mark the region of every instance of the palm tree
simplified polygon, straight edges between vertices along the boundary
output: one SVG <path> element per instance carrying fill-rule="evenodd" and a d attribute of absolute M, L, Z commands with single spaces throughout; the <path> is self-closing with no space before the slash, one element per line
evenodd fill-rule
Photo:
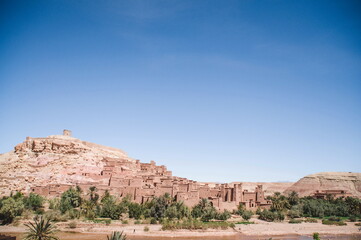
<path fill-rule="evenodd" d="M 127 238 L 125 233 L 124 235 L 122 230 L 122 232 L 115 231 L 117 232 L 113 232 L 110 236 L 107 236 L 107 240 L 126 240 Z"/>
<path fill-rule="evenodd" d="M 27 231 L 25 238 L 24 236 L 24 240 L 58 240 L 59 238 L 55 236 L 54 235 L 56 231 L 56 226 L 51 223 L 50 219 L 44 219 L 41 215 L 40 219 L 36 218 L 34 219 L 34 223 L 30 222 L 24 225 L 29 228 L 28 229 L 28 233 Z"/>

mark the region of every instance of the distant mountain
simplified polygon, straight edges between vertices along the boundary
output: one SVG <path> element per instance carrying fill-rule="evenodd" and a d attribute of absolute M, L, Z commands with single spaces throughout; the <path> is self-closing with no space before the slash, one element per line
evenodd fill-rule
<path fill-rule="evenodd" d="M 293 191 L 297 192 L 301 196 L 308 196 L 313 194 L 317 191 L 321 192 L 332 191 L 346 191 L 347 194 L 354 196 L 361 197 L 361 173 L 345 172 L 323 172 L 319 173 L 308 175 L 302 178 L 287 189 L 286 189 L 285 193 Z"/>

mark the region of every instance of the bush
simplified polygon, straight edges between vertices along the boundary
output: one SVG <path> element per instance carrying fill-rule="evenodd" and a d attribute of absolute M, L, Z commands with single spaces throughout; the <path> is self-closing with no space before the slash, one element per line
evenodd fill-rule
<path fill-rule="evenodd" d="M 33 212 L 31 210 L 27 209 L 25 209 L 22 214 L 22 218 L 24 219 L 28 219 L 27 220 L 32 218 Z"/>
<path fill-rule="evenodd" d="M 240 224 L 245 225 L 253 224 L 256 222 L 245 221 L 241 221 L 243 222 L 236 222 L 236 224 Z"/>
<path fill-rule="evenodd" d="M 136 224 L 141 224 L 141 221 L 139 220 L 137 220 L 133 223 Z"/>
<path fill-rule="evenodd" d="M 260 219 L 266 221 L 271 222 L 275 221 L 276 217 L 275 213 L 268 210 L 264 210 L 260 213 L 259 218 Z"/>
<path fill-rule="evenodd" d="M 67 214 L 70 219 L 79 219 L 80 217 L 80 211 L 77 209 L 73 209 L 75 208 L 69 210 L 68 209 Z"/>
<path fill-rule="evenodd" d="M 44 218 L 48 219 L 55 222 L 64 222 L 68 220 L 68 215 L 66 214 L 62 215 L 60 211 L 61 210 L 51 210 L 47 211 L 44 215 Z"/>
<path fill-rule="evenodd" d="M 0 219 L 2 222 L 2 224 L 8 224 L 12 222 L 15 218 L 16 216 L 20 216 L 24 210 L 24 205 L 21 199 L 15 200 L 13 198 L 9 197 L 1 201 L 0 215 Z"/>
<path fill-rule="evenodd" d="M 69 210 L 73 208 L 79 207 L 81 205 L 82 201 L 80 188 L 75 189 L 71 187 L 61 195 L 60 205 L 59 207 L 62 213 L 64 213 Z"/>
<path fill-rule="evenodd" d="M 351 216 L 350 218 L 349 216 L 349 221 L 352 222 L 356 222 L 357 221 L 357 217 L 355 216 Z"/>
<path fill-rule="evenodd" d="M 77 223 L 75 221 L 71 221 L 69 224 L 69 228 L 74 229 L 77 227 Z"/>
<path fill-rule="evenodd" d="M 315 232 L 314 234 L 313 232 L 313 240 L 320 240 L 319 233 Z"/>
<path fill-rule="evenodd" d="M 348 225 L 342 221 L 333 221 L 325 219 L 323 221 L 322 219 L 322 224 L 328 225 L 332 225 L 341 226 Z"/>
<path fill-rule="evenodd" d="M 192 213 L 191 213 L 194 218 L 198 218 L 200 217 L 202 221 L 209 221 L 215 218 L 217 214 L 217 211 L 207 199 L 201 199 L 197 205 L 192 209 Z"/>
<path fill-rule="evenodd" d="M 243 203 L 240 203 L 238 206 L 238 208 L 236 212 L 238 215 L 242 216 L 243 212 L 245 211 L 245 207 Z M 257 211 L 259 209 L 258 207 Z"/>
<path fill-rule="evenodd" d="M 144 229 L 145 232 L 148 232 L 149 231 L 149 227 L 147 226 L 145 226 Z"/>
<path fill-rule="evenodd" d="M 35 214 L 39 215 L 43 215 L 45 212 L 44 208 L 39 208 L 35 210 Z"/>
<path fill-rule="evenodd" d="M 218 220 L 220 220 L 224 221 L 230 218 L 231 218 L 231 213 L 229 211 L 225 210 L 224 211 L 223 213 L 217 213 L 215 218 Z"/>
<path fill-rule="evenodd" d="M 120 218 L 121 214 L 126 212 L 126 210 L 124 202 L 119 204 L 117 204 L 116 199 L 112 196 L 108 195 L 110 196 L 103 197 L 102 202 L 102 207 L 100 211 L 100 216 L 103 217 L 110 218 L 113 220 L 117 220 Z"/>
<path fill-rule="evenodd" d="M 128 224 L 129 223 L 128 220 L 122 220 L 122 224 Z"/>
<path fill-rule="evenodd" d="M 289 210 L 287 214 L 288 217 L 293 219 L 294 218 L 299 218 L 303 215 L 299 212 L 301 211 L 295 210 Z"/>
<path fill-rule="evenodd" d="M 359 222 L 354 224 L 356 225 L 354 226 L 361 226 L 361 223 Z"/>
<path fill-rule="evenodd" d="M 31 209 L 35 211 L 43 207 L 43 201 L 44 201 L 43 197 L 39 195 L 34 193 L 30 193 L 29 196 L 24 198 L 24 204 L 26 208 Z M 44 213 L 43 211 L 41 214 Z M 36 213 L 39 214 L 41 213 Z"/>
<path fill-rule="evenodd" d="M 337 221 L 337 222 L 341 221 L 341 218 L 334 216 L 332 216 L 327 219 L 330 221 Z"/>
<path fill-rule="evenodd" d="M 316 223 L 319 221 L 317 219 L 311 218 L 307 218 L 303 221 L 309 223 Z"/>
<path fill-rule="evenodd" d="M 157 224 L 157 220 L 155 218 L 151 218 L 150 223 L 151 224 Z"/>
<path fill-rule="evenodd" d="M 302 223 L 302 220 L 296 219 L 292 219 L 288 222 L 291 224 L 298 224 Z"/>
<path fill-rule="evenodd" d="M 214 229 L 228 229 L 229 227 L 233 228 L 235 227 L 234 223 L 222 222 L 202 222 L 196 219 L 186 219 L 188 220 L 180 221 L 171 221 L 167 220 L 163 221 L 162 226 L 162 230 L 173 230 L 180 229 L 197 230 L 197 229 L 201 230 L 205 230 L 209 228 Z"/>
<path fill-rule="evenodd" d="M 242 218 L 246 221 L 247 221 L 252 217 L 253 213 L 254 212 L 248 211 L 244 211 L 242 214 Z"/>
<path fill-rule="evenodd" d="M 108 227 L 111 223 L 111 219 L 106 219 L 105 222 L 105 223 Z"/>
<path fill-rule="evenodd" d="M 56 210 L 60 208 L 60 199 L 58 198 L 52 198 L 54 199 L 50 199 L 48 200 L 49 204 L 49 209 L 52 209 Z"/>

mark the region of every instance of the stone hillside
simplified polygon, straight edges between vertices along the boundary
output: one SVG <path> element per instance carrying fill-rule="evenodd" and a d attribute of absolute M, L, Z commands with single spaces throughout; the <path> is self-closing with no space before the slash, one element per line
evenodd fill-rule
<path fill-rule="evenodd" d="M 79 140 L 70 136 L 62 135 L 54 135 L 44 138 L 33 138 L 27 137 L 25 141 L 17 145 L 13 151 L 0 155 L 0 195 L 8 195 L 12 191 L 17 191 L 28 192 L 32 186 L 41 186 L 49 184 L 63 184 L 90 183 L 94 180 L 87 176 L 83 176 L 83 173 L 98 173 L 105 165 L 104 158 L 116 158 L 131 162 L 136 162 L 130 158 L 121 150 Z"/>
<path fill-rule="evenodd" d="M 311 195 L 316 191 L 339 190 L 343 190 L 350 194 L 354 196 L 361 197 L 361 173 L 343 172 L 323 172 L 321 173 L 313 174 L 306 176 L 302 178 L 290 187 L 285 191 L 287 193 L 293 191 L 298 192 L 300 196 L 307 196 Z"/>

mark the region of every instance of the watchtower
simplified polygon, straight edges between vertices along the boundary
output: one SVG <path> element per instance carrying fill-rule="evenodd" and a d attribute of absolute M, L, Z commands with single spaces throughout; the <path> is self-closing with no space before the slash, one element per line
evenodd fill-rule
<path fill-rule="evenodd" d="M 71 130 L 64 129 L 63 131 L 63 135 L 66 136 L 72 136 L 72 134 Z"/>

